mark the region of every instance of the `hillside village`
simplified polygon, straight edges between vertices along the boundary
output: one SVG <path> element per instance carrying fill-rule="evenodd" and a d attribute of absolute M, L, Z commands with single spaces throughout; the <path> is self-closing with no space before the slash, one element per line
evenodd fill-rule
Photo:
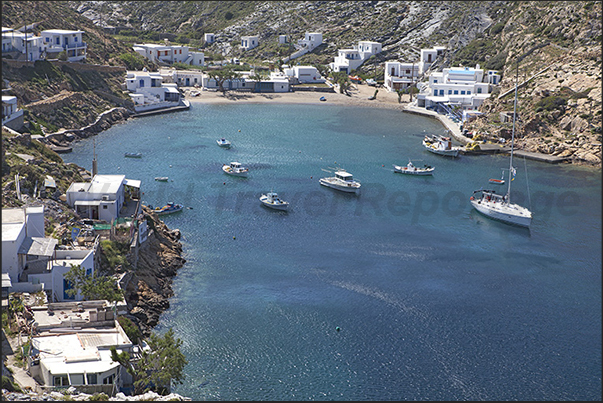
<path fill-rule="evenodd" d="M 166 228 L 153 208 L 141 205 L 142 182 L 126 175 L 103 174 L 63 163 L 59 153 L 71 151 L 71 142 L 98 134 L 119 121 L 150 114 L 175 112 L 192 107 L 189 100 L 206 92 L 263 93 L 317 92 L 346 94 L 353 86 L 368 86 L 409 100 L 402 107 L 417 113 L 440 116 L 455 125 L 452 133 L 468 152 L 480 150 L 480 145 L 505 144 L 510 138 L 515 84 L 520 89 L 516 149 L 545 155 L 557 162 L 581 164 L 601 170 L 601 4 L 597 2 L 554 2 L 550 4 L 490 2 L 501 13 L 507 7 L 515 12 L 497 21 L 482 5 L 475 5 L 475 18 L 454 13 L 460 5 L 439 6 L 410 2 L 354 2 L 357 8 L 373 16 L 362 24 L 347 2 L 248 2 L 226 20 L 206 28 L 193 14 L 181 24 L 180 43 L 175 35 L 123 44 L 124 31 L 146 30 L 160 33 L 167 30 L 143 12 L 140 26 L 133 26 L 132 2 L 40 2 L 30 9 L 39 11 L 36 21 L 26 12 L 27 2 L 3 2 L 2 55 L 3 86 L 2 269 L 3 310 L 10 305 L 8 294 L 19 295 L 26 308 L 14 314 L 16 334 L 30 335 L 31 346 L 25 367 L 40 385 L 37 392 L 76 386 L 78 390 L 110 396 L 132 392 L 133 378 L 108 355 L 109 345 L 136 356 L 146 344 L 133 341 L 116 316 L 125 316 L 148 338 L 162 313 L 169 305 L 172 279 L 184 262 L 179 231 Z M 124 292 L 122 301 L 89 301 L 82 293 L 68 294 L 71 284 L 64 277 L 73 264 L 92 274 L 112 275 L 116 287 Z M 73 352 L 77 357 L 64 357 L 70 376 L 56 377 L 56 359 L 42 351 L 54 348 L 46 343 L 51 335 L 55 347 L 74 342 L 57 331 L 75 324 L 99 342 L 89 344 L 96 352 L 97 370 L 82 369 L 81 362 L 93 360 L 86 351 Z M 303 19 L 296 29 L 267 28 L 274 17 Z M 468 58 L 467 52 L 476 51 L 486 42 L 495 42 L 482 52 L 491 54 L 486 60 Z M 60 11 L 69 17 L 61 19 L 42 18 Z M 470 18 L 465 30 L 457 31 L 464 18 Z M 442 33 L 448 29 L 455 33 L 447 38 Z M 533 26 L 537 13 L 540 26 Z M 199 46 L 189 45 L 192 37 Z"/>

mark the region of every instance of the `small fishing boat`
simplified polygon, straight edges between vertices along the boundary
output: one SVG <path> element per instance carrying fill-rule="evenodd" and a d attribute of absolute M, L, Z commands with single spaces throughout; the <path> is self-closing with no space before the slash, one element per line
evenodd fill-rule
<path fill-rule="evenodd" d="M 319 100 L 322 101 L 326 101 L 326 97 L 322 96 L 322 98 L 321 96 Z"/>
<path fill-rule="evenodd" d="M 221 147 L 226 148 L 230 148 L 232 143 L 224 138 L 220 138 L 222 139 L 217 140 L 217 144 Z"/>
<path fill-rule="evenodd" d="M 426 149 L 433 153 L 445 156 L 457 157 L 460 151 L 461 151 L 461 147 L 456 146 L 452 146 L 450 137 L 439 136 L 433 135 L 432 136 L 426 135 L 422 143 Z"/>
<path fill-rule="evenodd" d="M 425 165 L 422 167 L 416 167 L 410 160 L 406 167 L 394 165 L 394 173 L 399 173 L 415 175 L 423 176 L 428 175 L 432 175 L 435 168 L 427 165 Z"/>
<path fill-rule="evenodd" d="M 183 206 L 184 205 L 171 202 L 168 202 L 165 206 L 161 207 L 154 208 L 154 212 L 159 215 L 164 215 L 174 213 L 183 210 Z"/>
<path fill-rule="evenodd" d="M 355 83 L 359 83 L 361 82 L 361 78 L 357 76 L 355 76 L 349 75 L 348 77 L 350 81 L 354 82 Z"/>
<path fill-rule="evenodd" d="M 140 158 L 142 157 L 142 153 L 130 153 L 128 152 L 124 154 L 125 157 L 130 158 Z"/>
<path fill-rule="evenodd" d="M 261 195 L 260 200 L 264 206 L 274 209 L 279 210 L 287 210 L 289 206 L 289 203 L 281 199 L 280 198 L 277 193 L 273 192 L 269 192 L 269 193 Z"/>
<path fill-rule="evenodd" d="M 230 175 L 244 177 L 246 177 L 248 173 L 248 168 L 243 167 L 239 162 L 232 162 L 228 165 L 224 164 L 222 168 L 224 172 Z"/>
<path fill-rule="evenodd" d="M 352 174 L 342 170 L 340 170 L 335 172 L 335 177 L 330 177 L 322 178 L 318 181 L 321 185 L 345 192 L 350 193 L 358 193 L 361 186 L 360 182 L 354 180 Z"/>
<path fill-rule="evenodd" d="M 167 177 L 155 177 L 154 180 L 156 181 L 167 182 L 169 178 Z"/>

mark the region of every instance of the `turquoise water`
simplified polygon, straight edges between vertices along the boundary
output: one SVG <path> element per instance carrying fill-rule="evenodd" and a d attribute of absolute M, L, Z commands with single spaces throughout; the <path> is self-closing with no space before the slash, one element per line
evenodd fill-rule
<path fill-rule="evenodd" d="M 174 281 L 170 310 L 163 313 L 157 332 L 173 327 L 188 359 L 185 381 L 173 391 L 197 400 L 599 400 L 601 396 L 601 172 L 586 168 L 516 159 L 517 174 L 512 193 L 513 201 L 531 208 L 534 216 L 530 231 L 490 220 L 471 209 L 468 198 L 509 165 L 506 156 L 462 156 L 454 160 L 428 153 L 420 144 L 425 133 L 444 134 L 446 130 L 435 120 L 396 111 L 323 105 L 194 105 L 189 111 L 129 120 L 95 137 L 99 174 L 123 173 L 128 178 L 142 180 L 144 203 L 157 206 L 172 200 L 189 207 L 180 213 L 162 217 L 169 227 L 181 229 L 185 264 Z M 349 195 L 320 186 L 317 180 L 342 166 L 363 184 L 360 196 Z M 415 164 L 436 166 L 434 177 L 413 177 L 393 173 L 392 164 L 405 165 L 410 157 Z M 87 138 L 63 158 L 91 170 L 93 141 Z M 259 195 L 272 190 L 291 203 L 289 212 L 274 211 L 261 206 Z M 221 171 L 221 165 L 235 160 L 250 168 L 249 178 L 230 177 Z M 218 147 L 215 141 L 223 136 L 233 143 L 231 150 Z M 124 159 L 123 152 L 143 152 L 142 159 Z M 155 176 L 169 176 L 167 183 L 153 181 Z"/>

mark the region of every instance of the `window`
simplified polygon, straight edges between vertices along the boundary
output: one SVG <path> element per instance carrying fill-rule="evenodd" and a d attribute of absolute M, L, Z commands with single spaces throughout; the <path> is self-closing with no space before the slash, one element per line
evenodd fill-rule
<path fill-rule="evenodd" d="M 438 81 L 437 79 L 434 79 L 434 84 L 439 82 Z"/>
<path fill-rule="evenodd" d="M 410 74 L 410 70 L 408 68 L 406 71 L 406 74 Z"/>
<path fill-rule="evenodd" d="M 93 269 L 89 268 L 87 269 L 86 270 L 86 276 L 90 276 L 92 274 L 92 270 Z"/>
<path fill-rule="evenodd" d="M 144 81 L 145 80 L 141 79 L 139 81 L 139 87 L 142 87 L 140 88 L 144 87 Z"/>
<path fill-rule="evenodd" d="M 448 92 L 449 96 L 450 95 L 452 94 L 452 90 L 449 89 Z"/>
<path fill-rule="evenodd" d="M 68 376 L 66 374 L 64 375 L 60 375 L 54 376 L 53 381 L 53 386 L 68 386 L 69 384 Z"/>
<path fill-rule="evenodd" d="M 114 379 L 115 375 L 113 374 L 109 376 L 104 378 L 103 380 L 103 384 L 112 384 L 114 383 Z"/>
<path fill-rule="evenodd" d="M 395 69 L 393 66 L 391 69 L 391 74 L 389 75 L 394 76 L 395 76 Z"/>
<path fill-rule="evenodd" d="M 454 95 L 458 95 L 458 90 L 454 90 Z"/>
<path fill-rule="evenodd" d="M 444 89 L 440 90 L 440 95 L 443 96 L 444 96 L 444 90 L 442 90 Z"/>
<path fill-rule="evenodd" d="M 107 205 L 103 205 L 103 209 L 107 209 L 108 206 Z"/>
<path fill-rule="evenodd" d="M 97 374 L 87 374 L 86 376 L 87 384 L 90 385 L 96 385 L 97 383 Z"/>
<path fill-rule="evenodd" d="M 471 90 L 468 90 L 467 93 L 469 95 L 471 95 Z"/>
<path fill-rule="evenodd" d="M 465 90 L 461 90 L 461 95 L 465 95 Z"/>
<path fill-rule="evenodd" d="M 481 88 L 477 88 L 477 92 L 478 94 L 482 93 L 482 89 Z"/>

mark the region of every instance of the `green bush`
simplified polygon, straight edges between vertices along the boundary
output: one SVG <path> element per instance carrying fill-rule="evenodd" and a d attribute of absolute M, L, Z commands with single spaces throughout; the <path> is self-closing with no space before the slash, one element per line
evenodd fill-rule
<path fill-rule="evenodd" d="M 22 391 L 18 384 L 12 382 L 10 378 L 6 376 L 2 376 L 2 389 L 5 389 L 11 392 L 17 392 L 22 393 Z"/>
<path fill-rule="evenodd" d="M 125 65 L 128 70 L 138 70 L 136 71 L 142 70 L 145 66 L 146 62 L 143 56 L 137 54 L 125 53 L 118 56 L 118 57 Z"/>
<path fill-rule="evenodd" d="M 565 98 L 558 96 L 550 96 L 545 98 L 544 98 L 535 104 L 535 109 L 538 113 L 543 110 L 550 111 L 560 109 L 568 103 Z"/>
<path fill-rule="evenodd" d="M 129 319 L 127 317 L 119 316 L 117 319 L 119 323 L 130 340 L 134 344 L 139 344 L 141 335 L 140 329 Z"/>

